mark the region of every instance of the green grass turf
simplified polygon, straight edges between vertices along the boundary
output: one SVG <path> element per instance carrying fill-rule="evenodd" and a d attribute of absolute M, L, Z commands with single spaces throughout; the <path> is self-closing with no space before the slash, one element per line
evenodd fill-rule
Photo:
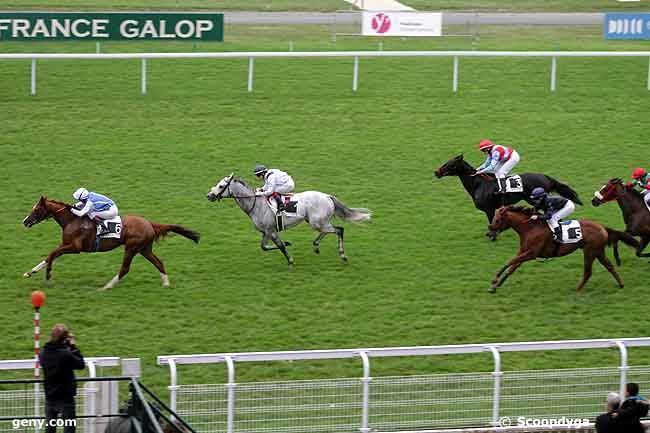
<path fill-rule="evenodd" d="M 246 60 L 150 60 L 149 94 L 140 96 L 138 61 L 40 61 L 37 97 L 29 96 L 29 61 L 0 62 L 0 148 L 2 152 L 0 229 L 0 328 L 8 338 L 0 348 L 0 360 L 32 356 L 30 291 L 43 288 L 49 296 L 43 312 L 43 330 L 63 321 L 72 327 L 85 354 L 143 358 L 145 381 L 163 393 L 169 372 L 155 365 L 155 355 L 216 352 L 371 347 L 635 336 L 645 335 L 648 264 L 624 249 L 620 272 L 627 285 L 622 291 L 599 264 L 583 295 L 574 292 L 582 271 L 582 253 L 544 263 L 525 263 L 495 296 L 485 292 L 496 270 L 517 251 L 517 237 L 508 231 L 494 244 L 484 238 L 486 218 L 474 208 L 457 179 L 432 180 L 432 170 L 461 151 L 477 165 L 482 159 L 475 146 L 483 136 L 514 145 L 523 157 L 517 171 L 542 171 L 572 185 L 587 203 L 595 189 L 614 176 L 627 176 L 634 166 L 647 164 L 648 59 L 560 59 L 557 93 L 549 93 L 550 59 L 461 59 L 459 95 L 451 93 L 451 59 L 361 59 L 359 92 L 351 93 L 352 63 L 349 59 L 257 60 L 254 93 L 246 93 Z M 81 185 L 114 197 L 123 214 L 140 214 L 159 222 L 179 223 L 203 233 L 200 245 L 172 236 L 154 248 L 167 267 L 173 287 L 163 290 L 154 267 L 138 256 L 125 280 L 110 293 L 95 292 L 118 271 L 122 252 L 61 257 L 54 265 L 53 280 L 46 284 L 41 273 L 26 281 L 21 277 L 58 243 L 59 227 L 48 221 L 27 231 L 21 223 L 41 194 L 65 200 Z M 209 203 L 204 194 L 222 177 L 233 171 L 253 182 L 250 172 L 256 161 L 286 169 L 295 177 L 298 190 L 314 189 L 336 194 L 346 205 L 372 208 L 375 220 L 364 226 L 345 225 L 349 265 L 339 263 L 333 236 L 324 240 L 320 257 L 312 253 L 310 242 L 317 235 L 305 226 L 281 235 L 292 242 L 296 266 L 289 270 L 279 253 L 259 250 L 259 236 L 233 202 Z M 645 49 L 644 43 L 614 44 L 602 41 L 599 28 L 486 28 L 479 42 L 463 39 L 385 42 L 385 49 Z M 103 45 L 105 51 L 284 50 L 291 39 L 298 49 L 374 49 L 375 39 L 344 39 L 331 43 L 327 27 L 228 27 L 224 45 Z M 359 361 L 259 364 L 238 367 L 238 381 L 361 375 Z M 376 361 L 372 375 L 491 370 L 490 354 Z M 504 369 L 616 365 L 616 350 L 504 355 Z M 616 204 L 580 207 L 574 216 L 595 219 L 616 228 L 624 227 Z M 94 44 L 3 44 L 4 51 L 93 51 Z M 183 367 L 181 382 L 224 382 L 224 367 Z M 632 350 L 631 362 L 644 365 L 646 352 Z"/>
<path fill-rule="evenodd" d="M 350 4 L 342 0 L 321 0 L 317 1 L 297 0 L 159 0 L 144 2 L 135 2 L 127 0 L 55 0 L 51 1 L 37 0 L 5 0 L 0 3 L 0 9 L 79 10 L 109 10 L 113 9 L 132 10 L 248 10 L 271 11 L 332 11 L 351 8 Z M 642 3 L 623 3 L 613 0 L 519 0 L 513 1 L 491 0 L 404 0 L 401 2 L 419 10 L 467 10 L 517 12 L 544 11 L 549 12 L 644 11 Z"/>

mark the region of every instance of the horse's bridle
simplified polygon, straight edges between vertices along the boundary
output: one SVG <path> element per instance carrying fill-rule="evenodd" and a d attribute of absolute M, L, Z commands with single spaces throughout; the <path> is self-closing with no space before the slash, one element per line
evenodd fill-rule
<path fill-rule="evenodd" d="M 230 186 L 235 175 L 231 175 L 223 189 L 215 196 L 219 200 L 224 198 L 222 195 L 227 189 L 231 195 L 228 197 L 224 197 L 227 198 L 232 198 L 237 201 L 238 198 L 254 198 L 253 204 L 249 210 L 244 212 L 248 215 L 253 211 L 256 205 L 257 199 L 257 195 L 249 196 L 237 196 L 233 195 L 231 189 L 230 191 Z"/>

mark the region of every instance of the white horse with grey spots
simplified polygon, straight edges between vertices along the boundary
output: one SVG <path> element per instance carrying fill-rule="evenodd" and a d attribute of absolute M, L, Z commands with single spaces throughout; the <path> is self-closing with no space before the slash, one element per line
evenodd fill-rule
<path fill-rule="evenodd" d="M 327 234 L 336 233 L 338 240 L 338 249 L 339 255 L 343 261 L 348 261 L 344 249 L 344 228 L 332 225 L 330 221 L 334 215 L 348 222 L 359 222 L 371 220 L 371 212 L 364 208 L 348 208 L 335 197 L 318 191 L 306 191 L 292 195 L 292 200 L 297 202 L 296 213 L 286 215 L 284 222 L 285 229 L 293 228 L 304 221 L 308 222 L 319 234 L 313 242 L 314 252 L 318 254 L 320 250 L 320 242 Z M 232 198 L 249 217 L 255 226 L 262 234 L 261 246 L 262 250 L 267 251 L 278 249 L 282 251 L 290 266 L 294 263 L 294 259 L 288 252 L 286 248 L 290 243 L 282 241 L 277 233 L 276 214 L 263 196 L 256 196 L 253 188 L 240 178 L 231 174 L 222 179 L 206 194 L 209 201 L 218 201 L 224 198 Z M 269 241 L 273 242 L 276 246 L 268 246 Z"/>

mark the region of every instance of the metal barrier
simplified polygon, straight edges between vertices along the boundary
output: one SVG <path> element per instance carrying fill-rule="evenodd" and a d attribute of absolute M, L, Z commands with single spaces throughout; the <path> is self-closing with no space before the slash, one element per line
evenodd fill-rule
<path fill-rule="evenodd" d="M 43 406 L 43 393 L 40 388 L 41 381 L 33 380 L 33 390 L 28 392 L 0 391 L 0 401 L 15 405 L 3 408 L 0 404 L 0 414 L 17 407 L 15 404 L 20 404 L 20 401 L 33 401 L 33 411 L 30 416 L 38 417 L 44 415 Z M 91 381 L 84 381 L 87 383 L 80 392 L 81 413 L 88 415 L 97 415 L 99 408 L 97 404 L 103 390 L 97 387 L 95 383 Z M 88 371 L 89 379 L 97 378 L 97 369 L 103 367 L 117 367 L 121 365 L 119 357 L 92 357 L 85 358 L 86 366 Z M 27 370 L 34 371 L 35 359 L 27 359 L 25 360 L 0 360 L 0 371 L 14 371 Z M 105 394 L 111 394 L 110 399 L 103 399 L 107 408 L 116 408 L 117 404 L 117 393 L 112 390 L 106 389 Z M 85 431 L 91 433 L 95 433 L 95 425 L 89 418 L 85 424 Z"/>
<path fill-rule="evenodd" d="M 357 349 L 158 356 L 158 365 L 168 365 L 170 370 L 170 402 L 172 409 L 187 417 L 200 432 L 286 432 L 301 431 L 318 432 L 385 431 L 411 429 L 459 428 L 499 426 L 502 418 L 523 416 L 549 418 L 573 415 L 591 419 L 602 410 L 607 391 L 616 390 L 623 393 L 627 382 L 633 380 L 650 387 L 650 366 L 629 368 L 628 363 L 628 347 L 650 347 L 650 337 L 606 340 L 581 340 L 388 348 L 365 348 Z M 342 359 L 359 358 L 363 372 L 361 378 L 257 383 L 235 383 L 235 364 L 241 362 Z M 493 354 L 493 372 L 395 377 L 370 377 L 371 358 L 473 354 L 486 352 Z M 503 372 L 501 366 L 501 353 L 510 352 L 545 351 L 616 348 L 620 354 L 619 367 Z M 228 375 L 226 384 L 178 385 L 178 365 L 226 363 Z"/>
<path fill-rule="evenodd" d="M 353 69 L 352 90 L 357 92 L 359 81 L 359 58 L 389 57 L 449 57 L 453 59 L 453 70 L 452 89 L 455 94 L 458 90 L 459 78 L 459 58 L 464 57 L 544 57 L 552 59 L 551 67 L 550 90 L 554 92 L 557 86 L 557 58 L 562 57 L 646 57 L 650 59 L 650 51 L 578 51 L 574 52 L 548 51 L 348 51 L 300 52 L 213 52 L 191 53 L 126 53 L 104 54 L 73 54 L 69 53 L 53 54 L 20 53 L 16 54 L 0 54 L 0 60 L 31 60 L 31 95 L 36 95 L 36 72 L 37 60 L 42 59 L 55 60 L 68 59 L 91 60 L 134 59 L 141 60 L 141 94 L 147 94 L 147 59 L 224 59 L 243 58 L 248 59 L 248 77 L 247 88 L 249 92 L 253 92 L 254 72 L 254 59 L 262 58 L 353 58 Z M 650 62 L 649 62 L 647 86 L 650 92 Z"/>

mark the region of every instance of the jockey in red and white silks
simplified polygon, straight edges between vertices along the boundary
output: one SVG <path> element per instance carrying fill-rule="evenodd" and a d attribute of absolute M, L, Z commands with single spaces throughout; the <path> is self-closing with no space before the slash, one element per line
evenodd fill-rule
<path fill-rule="evenodd" d="M 494 144 L 491 140 L 482 140 L 479 145 L 479 149 L 486 154 L 486 160 L 482 165 L 477 168 L 476 174 L 485 173 L 494 173 L 497 179 L 504 179 L 520 161 L 520 157 L 516 150 L 508 147 Z M 499 182 L 499 188 L 501 188 L 501 182 Z"/>
<path fill-rule="evenodd" d="M 259 178 L 263 178 L 265 183 L 263 187 L 257 189 L 255 194 L 258 196 L 274 197 L 278 206 L 278 211 L 280 211 L 284 208 L 280 194 L 286 194 L 292 192 L 295 187 L 294 181 L 290 175 L 285 172 L 278 169 L 268 169 L 263 165 L 258 165 L 255 167 L 254 174 Z"/>

